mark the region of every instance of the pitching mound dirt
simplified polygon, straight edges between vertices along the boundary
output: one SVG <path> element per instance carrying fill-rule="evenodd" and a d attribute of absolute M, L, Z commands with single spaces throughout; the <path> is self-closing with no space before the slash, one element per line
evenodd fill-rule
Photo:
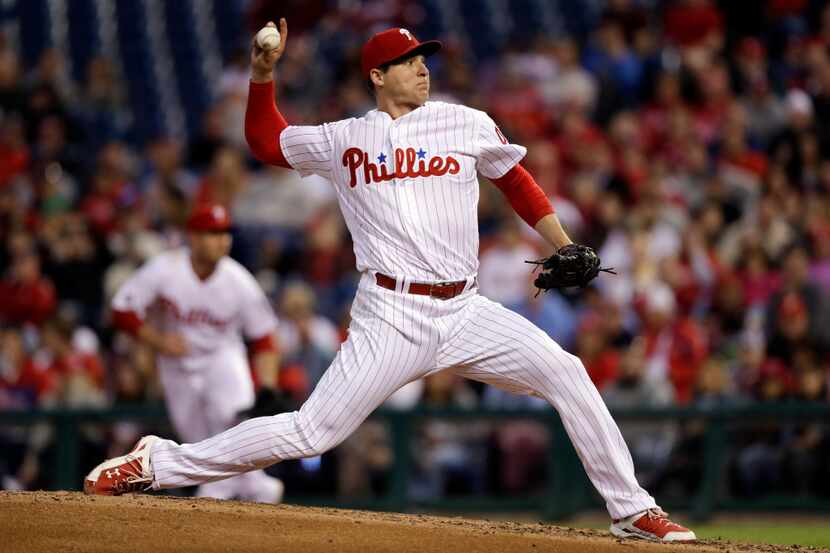
<path fill-rule="evenodd" d="M 100 551 L 133 553 L 247 551 L 326 553 L 387 551 L 391 553 L 558 552 L 624 552 L 654 551 L 775 552 L 793 551 L 797 549 L 775 546 L 751 546 L 705 540 L 694 545 L 665 545 L 617 540 L 602 532 L 564 528 L 541 524 L 524 524 L 400 514 L 251 504 L 238 502 L 140 495 L 119 497 L 90 497 L 74 492 L 0 492 L 0 550 L 10 553 L 27 552 Z"/>

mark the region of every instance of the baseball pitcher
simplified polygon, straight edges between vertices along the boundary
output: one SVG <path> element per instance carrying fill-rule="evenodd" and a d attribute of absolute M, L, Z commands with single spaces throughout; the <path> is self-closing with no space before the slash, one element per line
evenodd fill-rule
<path fill-rule="evenodd" d="M 264 162 L 298 171 L 302 175 L 317 174 L 332 182 L 351 235 L 361 279 L 352 308 L 348 338 L 308 400 L 298 411 L 253 419 L 197 444 L 180 444 L 150 436 L 141 439 L 132 454 L 104 462 L 87 475 L 86 488 L 90 493 L 120 493 L 150 488 L 161 489 L 220 480 L 288 459 L 318 455 L 340 444 L 388 396 L 407 383 L 439 371 L 449 371 L 517 393 L 539 395 L 556 408 L 594 486 L 606 501 L 613 535 L 663 541 L 694 540 L 695 533 L 671 521 L 636 480 L 632 460 L 624 440 L 580 360 L 523 317 L 477 294 L 478 241 L 477 210 L 480 174 L 499 187 L 518 214 L 558 251 L 545 261 L 536 286 L 584 285 L 599 273 L 599 260 L 591 248 L 572 244 L 544 193 L 520 163 L 526 148 L 510 143 L 488 114 L 460 105 L 428 101 L 431 82 L 425 60 L 442 48 L 438 41 L 419 42 L 407 29 L 395 28 L 373 35 L 362 48 L 361 69 L 378 107 L 362 116 L 316 126 L 289 126 L 276 107 L 273 67 L 286 48 L 287 24 L 281 19 L 279 46 L 269 51 L 254 44 L 246 126 L 247 139 L 254 154 Z M 124 476 L 112 478 L 105 473 L 115 466 Z"/>

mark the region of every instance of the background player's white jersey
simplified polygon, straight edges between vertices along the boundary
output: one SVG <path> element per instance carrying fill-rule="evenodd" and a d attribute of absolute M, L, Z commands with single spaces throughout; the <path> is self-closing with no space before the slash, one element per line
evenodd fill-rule
<path fill-rule="evenodd" d="M 478 242 L 477 207 L 479 195 L 477 172 L 489 178 L 500 178 L 524 157 L 526 148 L 508 143 L 488 114 L 464 106 L 439 102 L 429 102 L 394 121 L 386 112 L 371 110 L 365 116 L 317 126 L 288 126 L 280 135 L 281 148 L 288 163 L 302 175 L 317 174 L 334 182 L 345 221 L 353 238 L 358 270 L 374 270 L 393 276 L 405 276 L 415 280 L 432 281 L 460 280 L 476 274 L 478 266 Z"/>
<path fill-rule="evenodd" d="M 244 350 L 241 334 L 248 338 L 258 338 L 274 332 L 276 328 L 276 318 L 267 299 L 254 278 L 241 264 L 228 257 L 221 259 L 212 274 L 204 281 L 200 280 L 192 268 L 189 249 L 182 248 L 157 255 L 136 271 L 120 289 L 113 299 L 113 308 L 120 311 L 135 311 L 142 319 L 150 315 L 153 323 L 160 331 L 179 334 L 188 342 L 189 354 L 176 360 L 183 368 L 195 370 L 204 365 L 206 358 L 224 349 Z"/>

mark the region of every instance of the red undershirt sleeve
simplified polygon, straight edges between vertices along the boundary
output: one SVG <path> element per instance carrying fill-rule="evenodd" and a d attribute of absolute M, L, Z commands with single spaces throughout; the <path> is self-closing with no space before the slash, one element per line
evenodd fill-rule
<path fill-rule="evenodd" d="M 276 352 L 276 345 L 273 337 L 271 334 L 267 334 L 259 338 L 252 340 L 250 346 L 252 350 L 256 354 L 266 352 Z"/>
<path fill-rule="evenodd" d="M 554 212 L 554 208 L 546 195 L 527 170 L 526 171 L 519 163 L 503 176 L 492 181 L 504 194 L 517 214 L 531 227 L 535 227 L 539 220 L 545 216 Z"/>
<path fill-rule="evenodd" d="M 277 108 L 274 95 L 274 85 L 273 81 L 266 83 L 256 83 L 251 80 L 245 119 L 245 136 L 254 156 L 264 163 L 291 169 L 280 147 L 280 134 L 289 125 Z"/>
<path fill-rule="evenodd" d="M 112 310 L 112 322 L 115 327 L 136 337 L 136 335 L 145 322 L 133 311 L 126 311 Z"/>

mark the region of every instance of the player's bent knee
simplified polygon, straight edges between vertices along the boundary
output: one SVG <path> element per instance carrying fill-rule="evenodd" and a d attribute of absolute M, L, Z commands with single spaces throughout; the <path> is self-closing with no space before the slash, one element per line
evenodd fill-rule
<path fill-rule="evenodd" d="M 332 439 L 331 435 L 311 435 L 306 441 L 303 448 L 304 453 L 304 457 L 317 457 L 329 451 L 338 445 L 340 441 Z"/>
<path fill-rule="evenodd" d="M 307 451 L 307 457 L 317 457 L 322 455 L 332 449 L 335 446 L 330 446 L 325 442 L 320 441 L 318 442 L 313 442 Z"/>
<path fill-rule="evenodd" d="M 587 379 L 587 370 L 581 359 L 577 356 L 566 351 L 552 340 L 548 340 L 544 352 L 544 356 L 546 363 L 545 370 L 552 370 L 581 376 L 584 375 Z"/>
<path fill-rule="evenodd" d="M 313 457 L 321 455 L 335 447 L 339 442 L 336 438 L 336 433 L 326 427 L 310 421 L 299 412 L 295 412 L 295 424 L 299 441 L 297 445 L 300 451 L 302 457 Z"/>
<path fill-rule="evenodd" d="M 577 356 L 567 352 L 563 350 L 564 358 L 563 364 L 572 372 L 580 375 L 587 375 L 587 370 L 584 364 L 581 359 Z"/>

